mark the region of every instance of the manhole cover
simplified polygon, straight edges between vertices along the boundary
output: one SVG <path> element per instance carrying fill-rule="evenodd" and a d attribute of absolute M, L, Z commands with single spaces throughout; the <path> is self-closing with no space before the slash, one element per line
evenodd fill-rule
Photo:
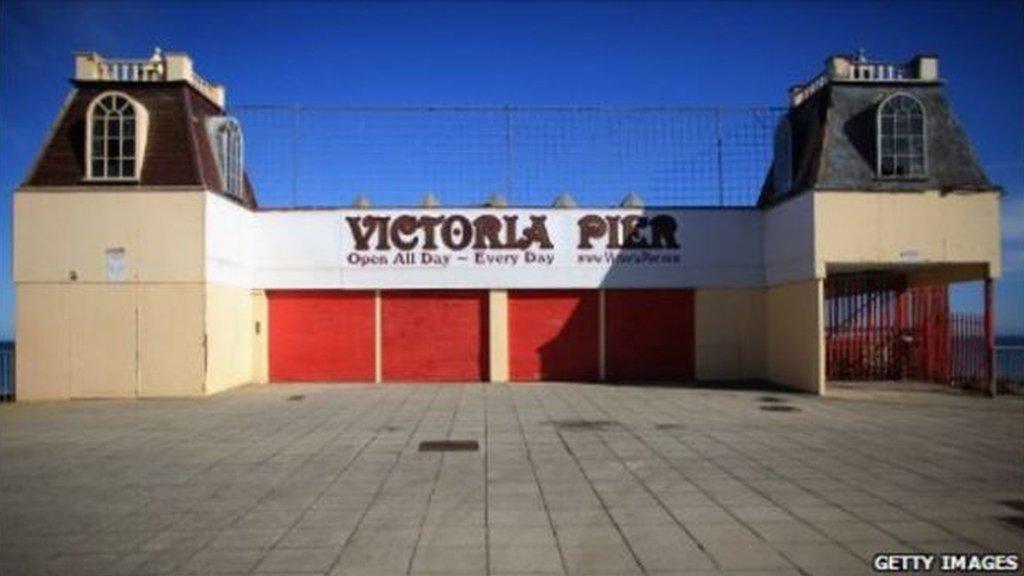
<path fill-rule="evenodd" d="M 685 425 L 677 423 L 664 423 L 660 424 L 656 424 L 655 427 L 656 430 L 680 430 L 685 429 Z"/>
<path fill-rule="evenodd" d="M 397 426 L 387 425 L 382 427 L 378 430 L 381 432 L 397 432 L 401 430 L 401 428 Z"/>
<path fill-rule="evenodd" d="M 288 401 L 301 401 L 305 399 L 305 395 L 292 395 L 287 398 Z"/>
<path fill-rule="evenodd" d="M 419 451 L 424 452 L 447 452 L 470 451 L 476 451 L 480 448 L 477 440 L 434 440 L 430 441 L 422 441 L 419 446 Z"/>
<path fill-rule="evenodd" d="M 619 423 L 605 420 L 587 420 L 580 419 L 576 420 L 559 420 L 549 422 L 560 429 L 567 430 L 604 430 L 608 428 L 619 426 Z"/>
<path fill-rule="evenodd" d="M 760 409 L 764 411 L 781 412 L 797 412 L 801 409 L 793 406 L 774 404 L 760 405 Z"/>
<path fill-rule="evenodd" d="M 787 400 L 779 397 L 771 396 L 763 396 L 758 399 L 762 402 L 771 403 L 783 403 L 787 402 Z"/>

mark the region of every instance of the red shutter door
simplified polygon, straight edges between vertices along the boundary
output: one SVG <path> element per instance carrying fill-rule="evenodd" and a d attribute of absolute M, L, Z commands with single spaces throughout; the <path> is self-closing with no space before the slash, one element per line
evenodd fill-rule
<path fill-rule="evenodd" d="M 387 381 L 481 381 L 486 379 L 488 360 L 487 332 L 488 300 L 486 291 L 449 291 L 419 290 L 415 291 L 388 291 L 382 293 L 382 361 L 383 379 Z"/>
<path fill-rule="evenodd" d="M 374 296 L 372 292 L 361 291 L 285 290 L 269 292 L 269 352 L 270 376 L 272 381 L 298 382 L 305 381 L 374 381 Z"/>
<path fill-rule="evenodd" d="M 531 291 L 513 291 L 509 293 L 509 348 L 510 376 L 513 381 L 553 380 L 558 381 L 593 381 L 599 378 L 599 295 L 597 291 L 535 290 Z"/>
<path fill-rule="evenodd" d="M 606 295 L 606 366 L 608 379 L 615 381 L 645 380 L 660 381 L 693 379 L 695 371 L 694 306 L 693 290 L 607 290 Z"/>

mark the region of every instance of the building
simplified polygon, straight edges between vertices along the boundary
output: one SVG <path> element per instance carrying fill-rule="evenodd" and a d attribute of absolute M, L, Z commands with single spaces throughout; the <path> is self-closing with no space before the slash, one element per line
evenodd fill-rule
<path fill-rule="evenodd" d="M 970 280 L 990 281 L 1000 275 L 999 189 L 988 182 L 944 96 L 936 56 L 920 56 L 905 64 L 874 63 L 847 56 L 830 57 L 821 76 L 792 90 L 758 206 L 732 209 L 653 208 L 632 195 L 619 207 L 578 207 L 565 197 L 553 208 L 440 208 L 261 209 L 245 170 L 241 126 L 225 112 L 225 89 L 196 75 L 188 55 L 157 53 L 149 60 L 107 60 L 94 53 L 77 54 L 72 90 L 24 184 L 14 194 L 18 399 L 25 400 L 107 397 L 199 396 L 248 383 L 308 381 L 718 381 L 759 378 L 820 395 L 839 358 L 857 358 L 854 373 L 880 378 L 907 377 L 905 355 L 892 352 L 913 339 L 915 287 Z M 887 317 L 883 340 L 849 326 Z M 990 362 L 991 302 L 989 297 L 985 335 Z M 888 369 L 879 375 L 867 370 L 882 358 Z M 833 344 L 858 354 L 833 355 Z"/>

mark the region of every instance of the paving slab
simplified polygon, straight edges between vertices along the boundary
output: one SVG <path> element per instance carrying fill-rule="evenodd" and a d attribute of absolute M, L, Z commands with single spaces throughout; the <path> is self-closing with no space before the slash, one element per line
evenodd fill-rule
<path fill-rule="evenodd" d="M 487 574 L 775 574 L 867 574 L 875 552 L 970 550 L 1020 553 L 1024 547 L 1024 420 L 1021 400 L 931 394 L 861 394 L 846 388 L 830 398 L 772 392 L 799 412 L 770 413 L 759 410 L 761 391 L 688 387 L 543 384 L 528 386 L 463 384 L 326 385 L 248 386 L 202 400 L 104 401 L 0 405 L 0 571 L 4 574 L 330 574 L 334 575 Z M 418 452 L 420 441 L 476 439 L 476 452 Z"/>

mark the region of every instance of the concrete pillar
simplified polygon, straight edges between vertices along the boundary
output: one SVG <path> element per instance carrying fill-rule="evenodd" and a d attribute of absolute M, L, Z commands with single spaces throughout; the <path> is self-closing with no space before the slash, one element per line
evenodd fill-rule
<path fill-rule="evenodd" d="M 166 53 L 166 81 L 176 81 L 180 80 L 191 81 L 193 76 L 193 63 L 191 59 L 187 54 L 181 53 Z"/>
<path fill-rule="evenodd" d="M 490 382 L 499 383 L 508 382 L 509 378 L 508 308 L 508 291 L 502 290 L 489 290 L 489 378 Z"/>
<path fill-rule="evenodd" d="M 269 321 L 267 296 L 264 290 L 254 289 L 251 293 L 252 299 L 253 335 L 252 366 L 252 382 L 265 385 L 269 380 Z"/>
<path fill-rule="evenodd" d="M 79 52 L 75 54 L 75 79 L 88 81 L 99 80 L 99 75 L 97 62 L 102 58 L 95 52 Z"/>
<path fill-rule="evenodd" d="M 915 58 L 917 79 L 932 81 L 939 79 L 939 65 L 938 58 L 933 55 L 921 55 Z"/>

